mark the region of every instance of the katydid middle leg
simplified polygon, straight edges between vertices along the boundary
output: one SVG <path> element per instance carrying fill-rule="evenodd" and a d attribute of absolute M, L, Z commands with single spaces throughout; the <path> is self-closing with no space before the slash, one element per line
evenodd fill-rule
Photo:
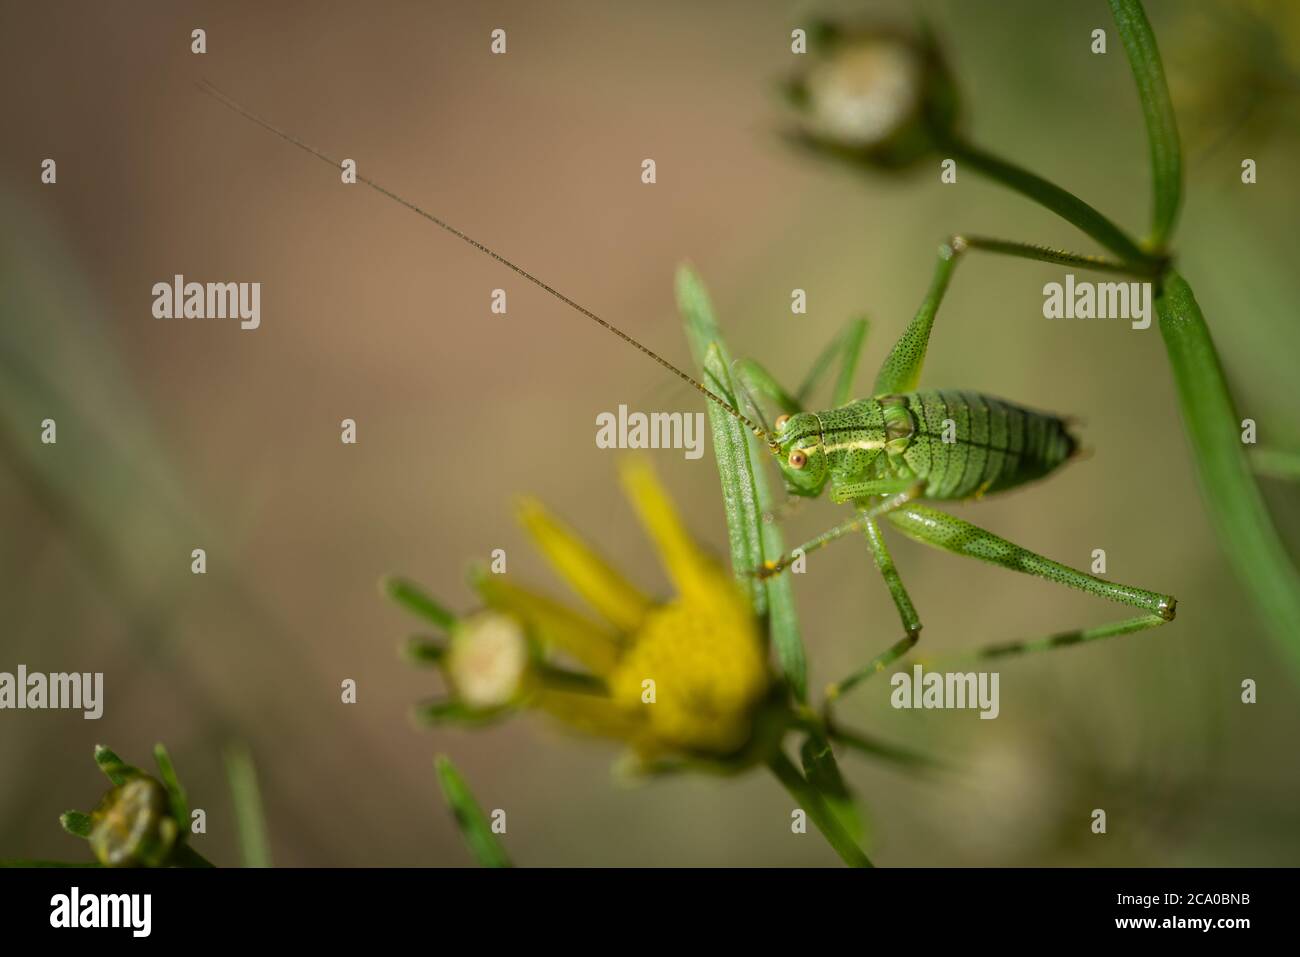
<path fill-rule="evenodd" d="M 904 489 L 898 490 L 894 481 L 886 480 L 878 483 L 879 487 L 863 493 L 866 496 L 877 496 L 888 492 L 887 497 L 875 499 L 866 498 L 858 503 L 858 511 L 855 517 L 820 534 L 775 561 L 768 561 L 755 573 L 761 578 L 773 577 L 785 571 L 793 562 L 795 553 L 805 556 L 824 547 L 848 534 L 863 528 L 866 523 L 916 500 L 923 493 L 924 487 L 923 483 L 913 481 Z"/>
<path fill-rule="evenodd" d="M 876 519 L 868 518 L 865 522 L 865 533 L 872 550 L 875 563 L 884 580 L 901 619 L 905 632 L 904 637 L 848 677 L 827 687 L 825 695 L 828 704 L 862 680 L 883 671 L 896 660 L 908 652 L 918 642 L 922 625 L 885 543 Z"/>
<path fill-rule="evenodd" d="M 905 489 L 873 503 L 869 498 L 858 502 L 859 512 L 855 518 L 831 529 L 797 548 L 794 553 L 806 555 L 859 528 L 863 529 L 873 554 L 874 564 L 884 580 L 904 628 L 905 636 L 849 678 L 827 688 L 827 700 L 834 699 L 864 678 L 883 670 L 913 647 L 919 639 L 921 622 L 881 534 L 877 519 L 911 503 L 923 493 L 924 485 L 914 481 Z M 759 573 L 761 577 L 769 577 L 780 573 L 793 562 L 788 554 L 776 562 L 768 563 Z M 886 483 L 881 482 L 873 492 L 884 492 Z"/>

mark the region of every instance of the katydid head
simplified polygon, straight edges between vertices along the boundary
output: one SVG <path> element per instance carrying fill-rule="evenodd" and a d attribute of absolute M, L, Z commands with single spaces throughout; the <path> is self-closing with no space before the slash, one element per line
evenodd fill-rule
<path fill-rule="evenodd" d="M 801 412 L 793 415 L 783 415 L 776 420 L 776 442 L 772 449 L 784 477 L 789 494 L 815 498 L 821 494 L 829 475 L 823 441 L 821 421 L 815 413 Z"/>

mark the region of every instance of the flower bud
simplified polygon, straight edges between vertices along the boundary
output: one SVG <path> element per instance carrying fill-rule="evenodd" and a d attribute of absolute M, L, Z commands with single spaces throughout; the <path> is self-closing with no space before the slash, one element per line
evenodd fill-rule
<path fill-rule="evenodd" d="M 912 164 L 930 152 L 952 131 L 956 114 L 955 95 L 947 70 L 930 38 L 917 39 L 898 32 L 865 29 L 851 31 L 825 25 L 816 31 L 807 69 L 788 83 L 790 99 L 802 115 L 802 126 L 793 134 L 798 141 L 820 152 L 882 168 L 900 168 Z"/>
<path fill-rule="evenodd" d="M 167 795 L 160 783 L 144 774 L 130 778 L 107 793 L 91 816 L 92 825 L 89 842 L 93 852 L 102 865 L 109 867 L 138 866 L 160 866 L 168 859 L 175 845 L 180 826 L 170 815 L 170 806 Z"/>
<path fill-rule="evenodd" d="M 447 674 L 461 700 L 472 708 L 489 709 L 508 705 L 519 694 L 529 659 L 528 643 L 521 626 L 514 618 L 494 611 L 483 611 L 463 619 L 452 633 L 450 648 L 446 661 Z"/>

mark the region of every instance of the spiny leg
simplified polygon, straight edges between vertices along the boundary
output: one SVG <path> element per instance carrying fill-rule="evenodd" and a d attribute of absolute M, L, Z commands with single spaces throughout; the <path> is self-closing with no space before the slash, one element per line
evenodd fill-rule
<path fill-rule="evenodd" d="M 833 402 L 836 406 L 844 404 L 852 398 L 852 382 L 865 337 L 867 326 L 865 318 L 852 319 L 828 344 L 814 362 L 803 382 L 794 394 L 789 393 L 765 367 L 755 360 L 743 359 L 736 362 L 736 371 L 748 390 L 763 396 L 776 405 L 784 415 L 803 411 L 809 395 L 823 379 L 838 354 L 840 358 L 840 372 L 836 382 Z"/>
<path fill-rule="evenodd" d="M 766 368 L 755 360 L 741 359 L 734 363 L 735 377 L 738 384 L 752 403 L 752 393 L 758 393 L 774 403 L 784 416 L 803 411 L 799 400 L 789 394 Z M 763 515 L 763 522 L 776 523 L 782 521 L 796 510 L 803 499 L 796 496 L 789 496 Z M 769 428 L 759 413 L 764 429 Z"/>
<path fill-rule="evenodd" d="M 876 566 L 883 577 L 898 611 L 906 633 L 905 637 L 849 676 L 827 687 L 825 694 L 828 704 L 863 680 L 886 669 L 894 661 L 906 654 L 918 641 L 921 628 L 920 620 L 899 575 L 881 534 L 878 523 L 873 519 L 867 519 L 865 526 L 865 533 L 872 550 Z"/>
<path fill-rule="evenodd" d="M 1016 571 L 1032 575 L 1145 611 L 1141 616 L 1092 628 L 1067 631 L 1037 639 L 1000 644 L 975 651 L 976 657 L 996 657 L 1086 642 L 1135 632 L 1165 624 L 1175 618 L 1176 601 L 1173 597 L 1101 579 L 1054 561 L 1008 541 L 971 523 L 927 506 L 911 504 L 888 513 L 891 522 L 905 534 L 919 542 Z"/>
<path fill-rule="evenodd" d="M 766 416 L 763 408 L 755 398 L 751 389 L 749 377 L 742 374 L 741 360 L 735 360 L 732 364 L 732 376 L 735 387 L 742 400 L 741 410 L 755 418 L 764 432 L 770 434 L 774 431 Z"/>
<path fill-rule="evenodd" d="M 920 498 L 926 483 L 912 476 L 901 476 L 884 479 L 874 479 L 857 482 L 843 482 L 831 488 L 829 496 L 833 503 L 838 504 L 884 494 L 892 494 L 906 491 L 915 488 L 917 492 L 911 497 Z"/>
<path fill-rule="evenodd" d="M 866 507 L 861 508 L 855 518 L 834 527 L 803 544 L 774 562 L 768 561 L 754 573 L 760 578 L 768 578 L 780 574 L 793 562 L 793 554 L 797 552 L 805 556 L 863 527 L 866 522 L 899 508 L 919 497 L 923 490 L 922 483 L 913 483 L 910 487 Z"/>
<path fill-rule="evenodd" d="M 886 584 L 898 612 L 907 637 L 915 641 L 922 627 L 919 617 L 898 572 L 881 533 L 880 526 L 874 519 L 868 518 L 865 523 L 864 532 L 872 550 L 874 562 Z"/>
<path fill-rule="evenodd" d="M 887 669 L 892 663 L 911 650 L 919 640 L 919 633 L 907 636 L 873 659 L 860 669 L 847 677 L 827 686 L 825 693 L 826 704 L 830 705 L 860 682 Z"/>
<path fill-rule="evenodd" d="M 838 354 L 840 358 L 840 369 L 833 392 L 831 407 L 835 408 L 844 405 L 853 398 L 853 381 L 864 343 L 867 330 L 867 319 L 859 317 L 852 320 L 831 341 L 816 360 L 794 396 L 801 406 L 806 404 L 811 393 L 818 386 Z"/>
<path fill-rule="evenodd" d="M 762 396 L 775 405 L 784 416 L 802 411 L 802 406 L 799 400 L 786 391 L 778 381 L 761 363 L 751 359 L 738 359 L 733 365 L 737 378 L 748 392 Z"/>
<path fill-rule="evenodd" d="M 873 392 L 875 396 L 910 392 L 916 388 L 925 357 L 936 313 L 946 291 L 959 257 L 965 248 L 964 242 L 954 241 L 942 243 L 939 249 L 939 260 L 929 288 L 919 309 L 887 356 L 878 372 Z"/>
<path fill-rule="evenodd" d="M 924 362 L 935 317 L 959 258 L 965 252 L 971 249 L 1061 265 L 1067 265 L 1105 272 L 1115 272 L 1148 277 L 1152 274 L 1146 265 L 1135 265 L 1105 258 L 1074 253 L 1041 245 L 1014 242 L 979 236 L 956 235 L 939 247 L 939 260 L 928 291 L 918 311 L 886 358 L 877 375 L 873 395 L 878 396 L 912 391 L 916 388 Z"/>
<path fill-rule="evenodd" d="M 867 331 L 867 321 L 861 317 L 850 321 L 841 332 L 834 337 L 816 360 L 797 393 L 793 397 L 763 365 L 754 360 L 738 360 L 734 365 L 737 380 L 746 397 L 754 407 L 762 426 L 767 429 L 766 421 L 751 396 L 755 393 L 764 396 L 778 407 L 783 415 L 790 415 L 803 411 L 807 395 L 819 384 L 837 354 L 841 357 L 839 374 L 832 399 L 835 406 L 846 404 L 852 397 L 853 378 Z M 778 522 L 783 520 L 800 506 L 805 499 L 791 496 L 764 515 L 765 522 Z"/>

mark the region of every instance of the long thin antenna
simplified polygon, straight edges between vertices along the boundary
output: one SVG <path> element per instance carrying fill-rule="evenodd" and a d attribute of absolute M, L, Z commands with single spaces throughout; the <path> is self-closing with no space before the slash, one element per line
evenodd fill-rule
<path fill-rule="evenodd" d="M 505 266 L 640 351 L 680 378 L 743 424 L 761 441 L 774 450 L 778 448 L 771 435 L 714 392 L 623 331 L 521 267 L 465 233 L 369 178 L 357 173 L 357 180 L 429 221 Z M 196 83 L 200 89 L 240 115 L 335 168 L 339 168 L 341 164 L 326 154 L 243 107 L 205 79 Z"/>

